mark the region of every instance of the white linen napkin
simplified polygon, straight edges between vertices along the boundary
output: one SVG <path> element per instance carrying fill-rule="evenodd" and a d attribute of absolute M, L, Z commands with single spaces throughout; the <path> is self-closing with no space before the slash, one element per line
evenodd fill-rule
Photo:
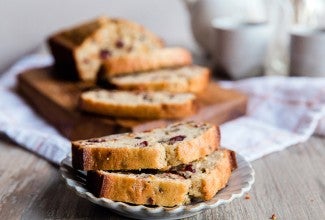
<path fill-rule="evenodd" d="M 244 92 L 249 96 L 248 111 L 247 115 L 226 123 L 221 126 L 222 145 L 232 149 L 241 154 L 251 161 L 273 152 L 281 150 L 297 143 L 305 141 L 313 134 L 325 135 L 325 78 L 293 78 L 274 76 L 268 76 L 243 80 L 235 82 L 221 82 L 221 85 L 228 88 L 233 88 Z M 0 77 L 0 132 L 5 134 L 19 145 L 31 151 L 58 165 L 70 151 L 70 142 L 39 116 L 32 109 L 15 91 L 16 77 L 21 71 L 34 67 L 39 67 L 52 64 L 53 61 L 49 54 L 34 54 L 26 57 L 19 61 L 11 68 Z"/>

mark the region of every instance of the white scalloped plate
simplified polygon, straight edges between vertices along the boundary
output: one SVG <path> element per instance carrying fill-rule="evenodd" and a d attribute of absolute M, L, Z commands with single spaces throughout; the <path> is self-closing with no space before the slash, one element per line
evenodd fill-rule
<path fill-rule="evenodd" d="M 109 199 L 95 197 L 86 187 L 86 176 L 85 172 L 79 171 L 72 168 L 71 163 L 71 157 L 68 157 L 63 160 L 60 167 L 61 174 L 67 186 L 77 193 L 81 197 L 85 198 L 94 203 L 110 209 L 112 211 L 124 216 L 139 219 L 176 219 L 188 217 L 198 214 L 204 210 L 214 208 L 220 205 L 228 203 L 235 199 L 244 195 L 244 193 L 249 191 L 254 182 L 254 171 L 250 163 L 245 160 L 240 154 L 236 154 L 237 158 L 238 168 L 234 170 L 226 187 L 220 191 L 209 201 L 203 201 L 193 202 L 189 205 L 179 206 L 171 208 L 163 207 L 152 207 L 141 205 L 134 205 L 122 202 L 115 202 Z"/>

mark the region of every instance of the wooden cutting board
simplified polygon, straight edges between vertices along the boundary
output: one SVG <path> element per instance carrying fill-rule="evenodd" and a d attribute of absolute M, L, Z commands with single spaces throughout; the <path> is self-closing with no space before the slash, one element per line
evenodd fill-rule
<path fill-rule="evenodd" d="M 102 136 L 110 134 L 131 131 L 142 131 L 165 125 L 172 122 L 171 120 L 153 120 L 149 121 L 141 120 L 113 118 L 86 113 L 78 110 L 78 97 L 81 92 L 90 89 L 91 86 L 81 82 L 73 82 L 55 78 L 53 73 L 54 69 L 50 67 L 41 68 L 28 70 L 20 74 L 18 78 L 18 87 L 20 92 L 39 113 L 52 124 L 65 136 L 71 140 Z M 218 124 L 228 121 L 245 114 L 246 112 L 247 97 L 237 91 L 220 88 L 215 82 L 211 82 L 205 92 L 198 97 L 198 105 L 199 109 L 197 114 L 185 119 L 186 120 L 203 121 Z"/>

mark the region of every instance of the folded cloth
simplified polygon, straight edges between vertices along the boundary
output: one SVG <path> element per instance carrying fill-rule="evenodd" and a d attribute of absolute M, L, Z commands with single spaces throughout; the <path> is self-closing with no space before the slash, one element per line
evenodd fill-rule
<path fill-rule="evenodd" d="M 303 77 L 299 78 L 274 76 L 267 76 L 232 82 L 220 82 L 223 87 L 236 89 L 245 93 L 249 96 L 248 111 L 247 115 L 221 125 L 222 145 L 232 149 L 241 154 L 251 161 L 273 152 L 281 150 L 297 143 L 305 141 L 313 134 L 325 135 L 325 78 L 309 78 Z M 19 145 L 32 151 L 40 155 L 53 163 L 58 164 L 70 151 L 70 142 L 59 134 L 55 129 L 34 112 L 31 108 L 15 91 L 16 75 L 26 69 L 43 66 L 51 65 L 53 61 L 49 55 L 45 54 L 35 54 L 26 57 L 21 60 L 1 76 L 0 81 L 0 132 L 5 134 Z"/>
<path fill-rule="evenodd" d="M 35 54 L 26 57 L 19 61 L 5 73 L 0 77 L 0 132 L 3 133 L 19 145 L 35 153 L 56 164 L 59 164 L 61 160 L 65 158 L 70 151 L 70 144 L 69 140 L 60 135 L 56 130 L 43 119 L 26 103 L 24 99 L 17 94 L 15 90 L 16 76 L 23 71 L 32 67 L 37 67 L 46 66 L 52 64 L 52 58 L 48 55 Z"/>
<path fill-rule="evenodd" d="M 325 78 L 290 77 L 278 76 L 267 76 L 248 79 L 235 82 L 221 82 L 224 87 L 236 89 L 245 93 L 249 96 L 247 115 L 222 125 L 222 144 L 225 146 L 235 147 L 233 149 L 241 153 L 250 160 L 254 160 L 273 152 L 282 150 L 287 147 L 297 143 L 306 141 L 311 135 L 316 134 L 325 136 Z"/>

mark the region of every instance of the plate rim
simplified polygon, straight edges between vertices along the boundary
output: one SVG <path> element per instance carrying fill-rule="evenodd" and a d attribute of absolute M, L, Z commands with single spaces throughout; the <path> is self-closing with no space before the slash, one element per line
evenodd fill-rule
<path fill-rule="evenodd" d="M 70 172 L 67 167 L 74 169 L 69 163 L 71 164 L 71 156 L 67 155 L 60 163 L 60 176 L 64 181 L 67 186 L 79 196 L 88 200 L 93 203 L 100 205 L 113 211 L 123 215 L 124 214 L 132 213 L 135 216 L 127 216 L 130 217 L 138 218 L 145 215 L 148 217 L 160 218 L 164 217 L 158 214 L 164 213 L 164 216 L 169 217 L 176 217 L 178 218 L 183 215 L 190 216 L 203 211 L 209 209 L 215 208 L 220 205 L 229 203 L 235 199 L 241 197 L 250 190 L 255 181 L 255 172 L 250 162 L 249 162 L 241 155 L 236 152 L 236 155 L 238 167 L 233 171 L 232 176 L 240 170 L 245 168 L 250 171 L 246 174 L 247 180 L 241 185 L 243 185 L 238 193 L 231 193 L 230 197 L 226 199 L 218 199 L 214 202 L 213 200 L 221 191 L 227 189 L 228 186 L 218 192 L 211 200 L 205 201 L 201 201 L 197 203 L 172 207 L 165 207 L 159 206 L 155 207 L 151 207 L 143 205 L 135 205 L 123 202 L 115 201 L 103 197 L 99 198 L 95 196 L 85 187 L 85 182 L 83 182 L 84 186 L 81 186 L 82 184 L 76 180 L 69 177 L 69 175 L 75 177 L 76 179 L 77 175 Z M 85 171 L 74 170 L 78 172 L 85 177 Z"/>

